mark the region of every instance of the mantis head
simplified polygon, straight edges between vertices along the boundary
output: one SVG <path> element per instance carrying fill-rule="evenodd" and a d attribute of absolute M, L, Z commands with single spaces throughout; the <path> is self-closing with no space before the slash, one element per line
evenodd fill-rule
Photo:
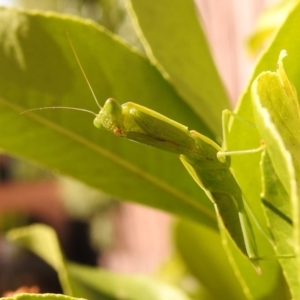
<path fill-rule="evenodd" d="M 101 108 L 99 113 L 94 120 L 94 126 L 99 129 L 104 128 L 110 131 L 119 136 L 124 136 L 126 132 L 125 127 L 124 129 L 123 121 L 124 117 L 122 113 L 122 106 L 114 99 L 113 98 L 109 98 L 105 103 L 103 107 Z"/>

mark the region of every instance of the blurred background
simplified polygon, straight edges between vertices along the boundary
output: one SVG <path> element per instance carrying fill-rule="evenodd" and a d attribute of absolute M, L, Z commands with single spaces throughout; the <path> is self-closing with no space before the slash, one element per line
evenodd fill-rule
<path fill-rule="evenodd" d="M 164 213 L 134 204 L 122 202 L 95 191 L 72 180 L 49 172 L 27 162 L 2 154 L 0 149 L 0 295 L 9 290 L 14 290 L 21 286 L 39 285 L 41 292 L 61 292 L 60 287 L 54 271 L 34 255 L 5 241 L 2 235 L 9 229 L 38 222 L 50 225 L 56 230 L 65 253 L 68 259 L 81 263 L 100 266 L 123 273 L 152 273 L 169 255 L 172 251 L 171 231 L 172 227 L 171 217 Z M 233 105 L 236 103 L 251 71 L 255 57 L 246 51 L 246 41 L 251 34 L 261 12 L 276 0 L 223 0 L 197 0 L 195 4 L 199 11 L 200 19 L 208 37 L 216 63 L 226 86 Z M 94 20 L 120 36 L 142 52 L 144 50 L 134 31 L 123 0 L 46 0 L 42 1 L 32 0 L 0 0 L 0 5 L 4 5 L 31 9 L 46 10 L 75 15 Z M 16 277 L 15 273 L 22 274 Z"/>

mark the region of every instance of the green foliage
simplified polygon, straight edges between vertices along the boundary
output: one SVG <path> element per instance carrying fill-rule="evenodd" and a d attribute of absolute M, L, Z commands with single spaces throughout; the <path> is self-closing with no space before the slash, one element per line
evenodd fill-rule
<path fill-rule="evenodd" d="M 292 295 L 295 300 L 300 296 L 299 283 L 299 271 L 297 267 L 299 258 L 299 225 L 299 210 L 298 206 L 299 200 L 299 187 L 298 185 L 300 172 L 298 148 L 299 138 L 300 114 L 298 99 L 296 91 L 288 79 L 283 68 L 282 60 L 286 53 L 282 50 L 278 63 L 278 68 L 277 73 L 273 72 L 265 72 L 258 76 L 252 86 L 254 114 L 257 126 L 266 145 L 266 153 L 263 157 L 261 165 L 263 178 L 263 193 L 262 198 L 270 228 L 275 240 L 275 246 L 276 255 L 294 253 L 296 258 L 290 259 L 280 260 L 282 266 L 290 286 Z"/>
<path fill-rule="evenodd" d="M 218 234 L 214 209 L 204 192 L 194 183 L 175 155 L 118 138 L 93 127 L 91 116 L 80 112 L 61 110 L 32 112 L 22 115 L 18 113 L 31 108 L 49 106 L 65 106 L 78 107 L 97 112 L 96 107 L 72 53 L 66 38 L 67 31 L 99 101 L 112 97 L 124 102 L 133 101 L 165 115 L 214 140 L 218 140 L 221 134 L 221 111 L 229 106 L 226 93 L 215 67 L 203 32 L 199 24 L 192 0 L 163 0 L 158 3 L 153 1 L 127 0 L 133 22 L 146 53 L 142 53 L 94 22 L 55 13 L 0 8 L 0 148 L 5 152 L 62 173 L 116 197 L 162 209 L 194 223 L 181 219 L 173 232 L 176 248 L 188 270 L 203 286 L 203 292 L 197 299 L 220 299 L 221 294 L 230 299 L 288 299 L 286 281 L 293 299 L 300 299 L 298 266 L 299 262 L 299 167 L 298 163 L 299 117 L 298 100 L 281 64 L 278 73 L 263 72 L 274 69 L 281 49 L 287 49 L 290 56 L 286 63 L 287 72 L 296 89 L 300 90 L 300 69 L 296 64 L 300 47 L 299 32 L 300 4 L 294 5 L 268 47 L 260 58 L 236 109 L 239 116 L 256 125 L 252 128 L 234 118 L 229 133 L 229 150 L 257 149 L 262 138 L 267 146 L 261 160 L 261 153 L 232 157 L 233 172 L 245 198 L 264 229 L 271 228 L 277 255 L 295 254 L 295 258 L 279 259 L 285 278 L 276 258 L 259 262 L 263 274 L 259 276 L 249 262 L 223 230 Z M 44 226 L 35 226 L 10 232 L 8 237 L 37 253 L 58 272 L 66 296 L 58 295 L 21 295 L 5 299 L 73 299 L 68 296 L 98 299 L 189 299 L 188 291 L 149 277 L 125 276 L 74 264 L 65 260 L 53 232 Z M 259 255 L 273 257 L 274 253 L 266 238 L 254 226 Z M 169 33 L 174 31 L 172 38 L 168 39 Z M 261 191 L 263 199 L 263 208 L 260 199 Z"/>
<path fill-rule="evenodd" d="M 60 278 L 64 292 L 70 296 L 81 297 L 88 299 L 102 299 L 106 300 L 121 299 L 129 299 L 136 300 L 140 299 L 151 300 L 165 299 L 184 300 L 190 299 L 184 293 L 177 288 L 148 277 L 140 275 L 125 275 L 117 274 L 95 268 L 79 265 L 68 261 L 63 257 L 54 231 L 49 227 L 42 225 L 35 225 L 25 228 L 12 230 L 8 235 L 9 239 L 15 241 L 31 250 L 40 256 L 56 270 Z"/>
<path fill-rule="evenodd" d="M 2 298 L 0 299 L 11 300 L 75 300 L 79 298 L 76 298 L 63 295 L 55 294 L 35 294 L 23 293 L 12 297 L 8 297 Z"/>
<path fill-rule="evenodd" d="M 165 0 L 155 4 L 150 2 L 135 0 L 127 1 L 131 7 L 130 11 L 136 24 L 136 27 L 147 53 L 148 57 L 161 71 L 169 80 L 179 94 L 184 100 L 201 118 L 214 132 L 220 134 L 221 124 L 220 111 L 228 107 L 228 99 L 222 83 L 216 69 L 204 34 L 200 27 L 198 18 L 193 1 L 189 1 L 179 0 L 174 6 L 174 1 L 170 0 Z M 176 29 L 176 33 L 166 43 L 166 37 Z M 158 28 L 152 24 L 160 24 Z M 156 34 L 159 28 L 160 33 Z M 209 99 L 214 99 L 214 101 L 209 101 Z"/>
<path fill-rule="evenodd" d="M 1 9 L 1 14 L 3 35 L 5 36 L 0 52 L 4 72 L 0 73 L 1 88 L 0 106 L 0 123 L 1 147 L 4 151 L 27 159 L 49 168 L 57 170 L 116 197 L 150 205 L 183 216 L 194 216 L 194 220 L 205 219 L 207 224 L 214 225 L 214 212 L 204 195 L 189 177 L 173 176 L 185 172 L 177 158 L 140 145 L 135 145 L 125 140 L 115 138 L 104 132 L 100 132 L 93 127 L 91 117 L 78 112 L 63 111 L 35 113 L 18 115 L 27 108 L 59 105 L 82 107 L 95 111 L 97 109 L 72 53 L 66 37 L 67 30 L 99 99 L 106 99 L 111 96 L 124 101 L 133 100 L 167 115 L 208 135 L 213 136 L 211 131 L 176 92 L 155 67 L 144 57 L 120 39 L 94 23 L 77 18 L 43 13 L 21 11 L 10 9 Z M 18 89 L 15 88 L 15 82 L 19 82 Z M 14 27 L 10 19 L 15 19 Z M 118 182 L 110 179 L 118 177 Z M 13 119 L 18 120 L 11 125 Z M 156 165 L 163 166 L 159 170 Z M 73 149 L 71 155 L 68 149 Z"/>

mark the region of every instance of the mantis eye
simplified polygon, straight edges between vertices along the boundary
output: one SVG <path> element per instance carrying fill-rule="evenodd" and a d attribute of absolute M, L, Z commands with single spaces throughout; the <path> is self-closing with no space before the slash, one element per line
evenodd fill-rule
<path fill-rule="evenodd" d="M 101 112 L 109 114 L 117 118 L 121 116 L 122 114 L 122 107 L 115 99 L 111 98 L 109 98 L 105 103 L 102 109 L 101 108 Z"/>
<path fill-rule="evenodd" d="M 96 128 L 101 129 L 103 127 L 101 123 L 101 120 L 99 116 L 100 112 L 95 118 L 93 122 L 93 123 Z"/>

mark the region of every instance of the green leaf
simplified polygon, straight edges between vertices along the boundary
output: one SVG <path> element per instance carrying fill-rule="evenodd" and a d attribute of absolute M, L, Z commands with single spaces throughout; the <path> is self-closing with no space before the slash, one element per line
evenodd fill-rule
<path fill-rule="evenodd" d="M 251 97 L 251 84 L 258 75 L 264 71 L 269 70 L 275 70 L 278 55 L 282 49 L 286 49 L 291 57 L 298 58 L 300 44 L 298 27 L 300 23 L 300 3 L 290 13 L 272 41 L 268 48 L 259 59 L 252 75 L 239 101 L 236 112 L 244 119 L 255 124 L 253 113 Z M 246 198 L 257 215 L 260 215 L 259 202 L 259 195 L 261 190 L 260 173 L 259 168 L 260 154 L 255 155 L 243 155 L 232 157 L 232 165 L 236 177 L 241 187 Z M 230 150 L 247 149 L 253 149 L 260 146 L 261 138 L 257 129 L 250 127 L 236 119 L 234 119 L 232 123 L 228 144 Z M 300 90 L 300 70 L 296 61 L 286 61 L 286 68 L 288 71 L 289 77 L 294 84 L 297 90 Z M 251 170 L 246 177 L 245 170 Z"/>
<path fill-rule="evenodd" d="M 209 130 L 199 118 L 177 94 L 156 68 L 143 56 L 108 31 L 92 22 L 64 15 L 0 8 L 1 31 L 0 58 L 1 62 L 0 83 L 0 148 L 6 152 L 29 160 L 67 175 L 114 196 L 154 207 L 199 221 L 216 228 L 214 211 L 206 196 L 197 186 L 186 172 L 176 156 L 119 138 L 93 127 L 91 116 L 80 112 L 62 110 L 40 111 L 19 115 L 19 113 L 29 108 L 49 106 L 68 106 L 84 108 L 94 111 L 96 107 L 86 83 L 80 71 L 66 38 L 67 30 L 83 66 L 99 99 L 111 97 L 124 101 L 132 100 L 155 110 L 207 135 L 212 136 Z"/>
<path fill-rule="evenodd" d="M 268 48 L 259 59 L 253 73 L 245 90 L 240 99 L 236 112 L 240 117 L 255 124 L 252 105 L 251 94 L 251 85 L 254 79 L 262 72 L 266 70 L 275 70 L 279 52 L 283 49 L 286 49 L 291 57 L 298 59 L 300 46 L 299 33 L 298 29 L 300 25 L 300 3 L 290 12 L 283 24 L 274 37 Z M 259 167 L 260 159 L 260 154 L 252 154 L 250 155 L 242 155 L 232 157 L 232 166 L 236 178 L 243 192 L 244 197 L 250 205 L 260 223 L 265 226 L 265 220 L 260 201 L 260 194 L 262 189 L 261 184 L 261 176 Z M 234 119 L 230 128 L 229 145 L 229 150 L 238 150 L 255 149 L 261 145 L 261 136 L 257 129 L 249 126 L 238 120 Z M 289 77 L 299 91 L 300 86 L 300 70 L 296 61 L 286 61 L 286 67 Z M 258 241 L 259 255 L 270 256 L 271 252 L 267 248 L 265 237 Z M 270 261 L 270 264 L 275 263 Z"/>
<path fill-rule="evenodd" d="M 150 277 L 139 275 L 123 275 L 103 270 L 99 268 L 89 267 L 72 263 L 63 259 L 63 255 L 59 247 L 57 238 L 54 232 L 50 227 L 43 225 L 34 225 L 28 227 L 12 230 L 8 235 L 9 239 L 16 242 L 33 251 L 52 266 L 57 271 L 63 287 L 66 287 L 65 282 L 71 283 L 71 289 L 68 288 L 68 294 L 79 297 L 84 297 L 90 300 L 112 300 L 117 299 L 146 300 L 163 300 L 167 299 L 182 300 L 189 300 L 189 298 L 179 289 L 171 285 L 166 284 Z"/>
<path fill-rule="evenodd" d="M 275 242 L 274 250 L 277 255 L 294 254 L 294 230 L 292 218 L 292 213 L 291 198 L 298 200 L 295 190 L 292 189 L 292 184 L 289 192 L 292 192 L 292 196 L 288 194 L 276 174 L 269 156 L 265 153 L 262 160 L 263 186 L 263 191 L 262 198 L 269 227 Z M 290 288 L 293 299 L 298 299 L 300 294 L 299 273 L 298 265 L 296 259 L 288 258 L 279 260 Z M 290 157 L 289 153 L 283 152 L 281 156 L 282 170 L 287 170 L 290 163 Z M 291 183 L 295 183 L 291 177 Z M 289 175 L 292 172 L 288 172 Z"/>
<path fill-rule="evenodd" d="M 77 264 L 69 264 L 69 269 L 71 276 L 75 278 L 79 283 L 92 290 L 98 291 L 116 299 L 145 300 L 163 300 L 167 299 L 182 300 L 189 300 L 189 298 L 179 289 L 149 277 L 141 275 L 123 275 L 86 266 L 81 266 Z"/>
<path fill-rule="evenodd" d="M 221 111 L 229 107 L 229 100 L 226 92 L 213 61 L 206 37 L 202 29 L 195 5 L 193 0 L 180 0 L 174 1 L 170 0 L 152 1 L 128 0 L 136 29 L 146 50 L 148 57 L 156 64 L 176 90 L 187 102 L 190 106 L 206 123 L 211 128 L 215 134 L 221 135 Z"/>
<path fill-rule="evenodd" d="M 256 123 L 262 137 L 265 143 L 275 169 L 286 190 L 289 190 L 291 179 L 290 175 L 286 172 L 282 172 L 282 162 L 277 162 L 278 151 L 277 149 L 280 137 L 283 144 L 287 151 L 291 154 L 295 171 L 295 176 L 300 177 L 300 157 L 299 153 L 300 143 L 300 110 L 296 92 L 286 76 L 283 67 L 279 67 L 278 72 L 265 72 L 261 74 L 253 84 L 253 106 Z M 281 57 L 277 65 L 282 66 Z M 274 133 L 269 127 L 274 126 Z"/>
<path fill-rule="evenodd" d="M 174 235 L 176 247 L 177 250 L 183 259 L 191 273 L 196 276 L 209 292 L 212 296 L 213 299 L 222 299 L 225 294 L 227 298 L 232 300 L 236 299 L 239 300 L 246 299 L 242 289 L 232 269 L 225 252 L 221 243 L 220 235 L 202 226 L 187 222 L 179 221 L 174 229 Z M 217 283 L 218 288 L 215 287 Z"/>
<path fill-rule="evenodd" d="M 22 293 L 24 294 L 19 294 L 15 296 L 11 297 L 6 297 L 0 298 L 0 299 L 7 300 L 77 300 L 84 300 L 81 298 L 75 298 L 63 295 L 57 294 L 34 294 Z"/>
<path fill-rule="evenodd" d="M 225 246 L 226 251 L 223 250 L 224 243 L 232 241 L 223 239 L 222 243 L 219 235 L 207 228 L 189 222 L 181 221 L 175 228 L 175 240 L 177 248 L 188 268 L 199 280 L 205 287 L 213 297 L 213 299 L 222 299 L 225 294 L 228 299 L 274 299 L 282 300 L 284 293 L 283 289 L 274 290 L 276 286 L 283 286 L 278 275 L 280 270 L 269 263 L 261 262 L 262 271 L 262 275 L 258 275 L 247 259 L 243 257 L 232 242 Z M 233 270 L 230 265 L 235 266 Z"/>
<path fill-rule="evenodd" d="M 54 230 L 47 226 L 39 224 L 12 230 L 8 232 L 7 237 L 9 240 L 14 241 L 32 251 L 43 259 L 51 266 L 55 269 L 58 274 L 60 282 L 65 293 L 69 295 L 73 296 L 72 288 L 67 271 L 66 266 L 66 261 L 61 251 L 61 249 Z"/>
<path fill-rule="evenodd" d="M 264 157 L 262 164 L 264 190 L 263 199 L 271 230 L 275 239 L 275 250 L 277 255 L 296 255 L 296 259 L 284 259 L 279 261 L 283 268 L 294 299 L 300 298 L 299 282 L 300 284 L 299 269 L 295 266 L 299 265 L 299 199 L 300 191 L 298 185 L 300 173 L 299 149 L 300 147 L 300 110 L 296 92 L 286 75 L 281 61 L 286 54 L 283 50 L 279 57 L 277 73 L 273 72 L 263 72 L 254 82 L 252 88 L 253 109 L 257 127 L 266 145 L 267 157 Z"/>

